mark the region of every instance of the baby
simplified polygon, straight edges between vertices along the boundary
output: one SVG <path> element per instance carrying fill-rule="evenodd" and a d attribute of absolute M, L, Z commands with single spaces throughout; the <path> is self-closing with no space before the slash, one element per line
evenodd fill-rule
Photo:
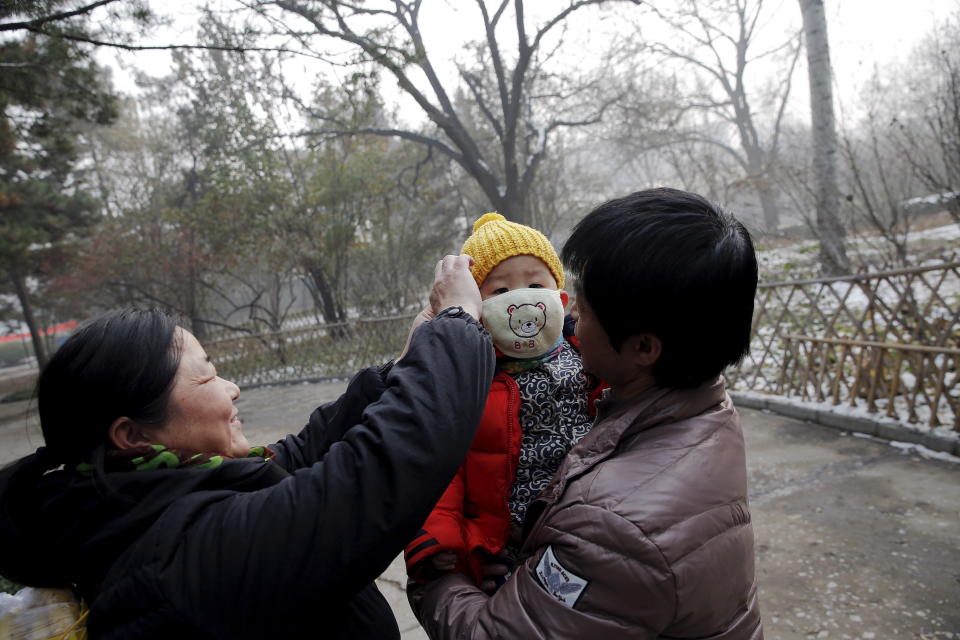
<path fill-rule="evenodd" d="M 462 571 L 480 584 L 485 558 L 500 553 L 510 565 L 521 543 L 520 530 L 529 505 L 550 480 L 568 451 L 590 430 L 594 400 L 602 386 L 583 372 L 572 318 L 563 314 L 568 296 L 563 290 L 564 272 L 556 252 L 544 235 L 532 228 L 508 221 L 496 212 L 479 217 L 461 251 L 475 258 L 472 270 L 483 299 L 482 320 L 497 349 L 498 364 L 478 431 L 462 466 L 414 540 L 406 548 L 405 558 L 409 575 L 414 581 L 425 582 L 451 570 Z"/>

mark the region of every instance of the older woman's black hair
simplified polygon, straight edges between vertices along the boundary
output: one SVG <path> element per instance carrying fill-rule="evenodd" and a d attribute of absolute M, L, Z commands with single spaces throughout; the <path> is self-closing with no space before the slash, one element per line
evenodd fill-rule
<path fill-rule="evenodd" d="M 641 191 L 600 205 L 578 223 L 563 250 L 563 261 L 577 279 L 577 294 L 585 297 L 607 334 L 612 347 L 618 351 L 628 336 L 649 331 L 661 340 L 661 354 L 652 371 L 658 386 L 681 388 L 695 387 L 719 375 L 726 366 L 739 362 L 748 351 L 758 272 L 754 248 L 748 231 L 733 216 L 698 195 L 673 189 L 660 188 Z"/>
<path fill-rule="evenodd" d="M 101 456 L 108 443 L 108 428 L 118 417 L 125 416 L 145 426 L 162 424 L 166 417 L 169 396 L 180 359 L 180 346 L 175 337 L 176 321 L 164 311 L 125 309 L 105 313 L 86 323 L 55 352 L 39 377 L 37 392 L 39 415 L 47 450 L 45 456 L 53 463 L 73 464 Z"/>

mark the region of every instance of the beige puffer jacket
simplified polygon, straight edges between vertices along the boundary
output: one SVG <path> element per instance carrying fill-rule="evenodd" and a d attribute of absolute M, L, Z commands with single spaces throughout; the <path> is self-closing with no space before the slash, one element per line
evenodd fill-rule
<path fill-rule="evenodd" d="M 635 398 L 616 404 L 609 400 L 598 403 L 599 414 L 593 430 L 569 453 L 554 479 L 531 508 L 522 561 L 510 579 L 490 598 L 459 574 L 451 574 L 427 586 L 417 607 L 421 621 L 432 639 L 532 639 L 705 638 L 729 640 L 763 639 L 754 574 L 754 541 L 748 506 L 744 444 L 738 417 L 721 379 L 692 390 L 651 388 Z"/>

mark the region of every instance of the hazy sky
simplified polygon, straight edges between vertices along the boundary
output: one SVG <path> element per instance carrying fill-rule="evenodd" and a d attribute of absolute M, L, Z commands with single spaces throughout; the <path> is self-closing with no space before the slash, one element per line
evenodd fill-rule
<path fill-rule="evenodd" d="M 851 84 L 861 82 L 870 76 L 875 66 L 883 67 L 887 63 L 904 58 L 923 36 L 931 31 L 938 21 L 951 13 L 960 12 L 960 2 L 953 0 L 826 0 L 828 28 L 831 44 L 831 55 L 835 77 Z"/>
<path fill-rule="evenodd" d="M 842 104 L 853 102 L 863 83 L 875 69 L 906 56 L 917 42 L 943 17 L 960 10 L 960 0 L 826 0 L 828 27 L 831 43 L 831 55 L 837 82 L 837 95 Z M 425 0 L 422 15 L 423 30 L 431 51 L 436 58 L 443 59 L 456 55 L 463 37 L 476 37 L 476 8 L 472 0 Z M 101 62 L 115 68 L 115 82 L 120 91 L 135 92 L 129 67 L 135 67 L 154 75 L 162 74 L 170 70 L 170 56 L 163 52 L 121 52 L 103 49 L 99 53 Z M 155 43 L 192 42 L 197 19 L 188 2 L 164 5 L 154 2 L 154 8 L 162 13 L 175 6 L 181 12 L 174 28 L 156 35 Z M 781 30 L 787 25 L 800 26 L 798 0 L 766 0 L 766 5 L 771 12 L 769 31 Z M 796 81 L 795 96 L 806 96 L 806 75 L 801 69 Z M 529 14 L 542 9 L 544 0 L 536 0 L 527 4 Z M 417 109 L 408 105 L 400 114 L 410 118 L 418 117 Z M 463 29 L 450 29 L 450 23 L 468 21 Z M 580 11 L 577 20 L 585 19 L 588 11 Z M 308 67 L 304 67 L 304 75 L 308 77 L 311 73 Z M 231 6 L 231 0 L 221 0 L 225 6 Z M 389 92 L 392 83 L 384 83 Z"/>

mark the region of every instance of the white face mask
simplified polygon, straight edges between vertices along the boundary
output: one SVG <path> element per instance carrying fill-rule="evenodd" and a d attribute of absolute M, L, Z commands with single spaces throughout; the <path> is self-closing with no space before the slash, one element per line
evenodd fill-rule
<path fill-rule="evenodd" d="M 544 354 L 555 348 L 561 337 L 564 321 L 564 305 L 562 297 L 566 295 L 560 291 L 540 288 L 526 288 L 512 290 L 483 301 L 482 312 L 482 323 L 491 336 L 496 347 L 505 355 L 516 358 L 534 358 Z"/>

